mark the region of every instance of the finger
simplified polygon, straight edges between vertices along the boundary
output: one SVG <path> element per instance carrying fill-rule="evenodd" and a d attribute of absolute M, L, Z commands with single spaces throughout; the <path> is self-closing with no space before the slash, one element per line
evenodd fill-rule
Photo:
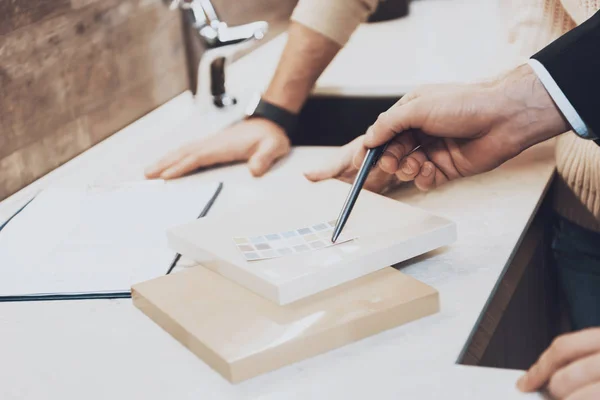
<path fill-rule="evenodd" d="M 395 103 L 394 107 L 399 106 L 405 105 L 406 104 L 410 101 L 416 99 L 418 96 L 418 92 L 415 90 L 414 90 L 410 92 L 401 97 L 399 101 L 396 103 Z"/>
<path fill-rule="evenodd" d="M 579 389 L 575 392 L 566 398 L 566 400 L 595 400 L 600 399 L 600 382 L 596 382 Z"/>
<path fill-rule="evenodd" d="M 400 135 L 396 136 L 389 144 L 381 158 L 379 164 L 382 170 L 390 174 L 396 173 L 400 167 L 402 159 L 411 151 L 416 147 L 415 139 L 412 133 L 407 132 Z"/>
<path fill-rule="evenodd" d="M 435 186 L 436 188 L 448 182 L 449 180 L 447 176 L 437 167 L 436 166 L 435 181 Z"/>
<path fill-rule="evenodd" d="M 395 177 L 393 174 L 389 174 L 380 168 L 376 167 L 377 168 L 373 168 L 366 181 L 364 185 L 364 189 L 377 193 L 381 193 L 390 186 Z"/>
<path fill-rule="evenodd" d="M 358 137 L 351 142 L 341 147 L 333 158 L 324 164 L 319 168 L 305 172 L 304 174 L 306 178 L 312 181 L 319 181 L 332 178 L 338 178 L 344 181 L 352 180 L 352 176 L 348 177 L 342 176 L 348 171 L 352 169 L 352 160 L 357 150 L 356 149 L 362 148 L 362 137 Z"/>
<path fill-rule="evenodd" d="M 381 145 L 389 141 L 398 134 L 412 128 L 420 128 L 426 120 L 429 110 L 420 97 L 406 103 L 406 104 L 394 107 L 379 115 L 376 121 L 367 131 L 364 143 L 366 147 L 371 148 Z"/>
<path fill-rule="evenodd" d="M 188 155 L 160 173 L 160 178 L 167 180 L 177 178 L 189 173 L 197 169 L 200 163 L 196 155 Z"/>
<path fill-rule="evenodd" d="M 426 161 L 421 168 L 420 172 L 414 181 L 417 188 L 422 191 L 427 191 L 432 189 L 436 187 L 435 177 L 436 175 L 436 168 L 434 164 L 430 161 Z"/>
<path fill-rule="evenodd" d="M 355 153 L 351 162 L 353 167 L 358 170 L 361 166 L 366 156 L 367 151 L 368 149 L 362 145 L 361 145 Z"/>
<path fill-rule="evenodd" d="M 253 176 L 262 176 L 268 171 L 277 160 L 287 154 L 289 150 L 289 143 L 285 143 L 281 141 L 273 139 L 267 139 L 261 141 L 255 151 L 250 157 L 248 163 L 248 167 Z"/>
<path fill-rule="evenodd" d="M 600 353 L 580 359 L 559 370 L 551 377 L 548 385 L 548 389 L 551 395 L 558 399 L 564 399 L 578 390 L 578 389 L 591 384 L 600 380 Z"/>
<path fill-rule="evenodd" d="M 180 177 L 199 168 L 220 164 L 243 160 L 247 159 L 247 149 L 243 146 L 232 146 L 222 142 L 218 136 L 214 136 L 206 139 L 195 144 L 186 150 L 187 155 L 181 159 L 173 163 L 160 174 L 160 178 L 165 179 L 172 179 Z"/>
<path fill-rule="evenodd" d="M 447 145 L 447 141 L 441 140 L 432 140 L 427 145 L 427 154 L 429 158 L 444 175 L 450 180 L 458 179 L 462 176 L 455 163 L 451 153 Z"/>
<path fill-rule="evenodd" d="M 156 163 L 145 170 L 145 176 L 150 179 L 159 178 L 163 171 L 164 171 L 172 166 L 180 160 L 181 160 L 187 156 L 188 152 L 186 148 L 182 148 L 171 152 L 164 157 Z"/>
<path fill-rule="evenodd" d="M 544 352 L 540 358 L 518 382 L 517 385 L 520 390 L 526 392 L 531 392 L 539 390 L 542 386 L 546 384 L 552 375 L 559 369 L 575 360 L 600 351 L 600 340 L 597 339 L 600 335 L 600 328 L 593 328 L 584 330 L 569 334 L 563 335 L 554 340 L 551 346 Z"/>
<path fill-rule="evenodd" d="M 410 92 L 401 97 L 399 101 L 395 103 L 393 107 L 400 106 L 406 104 L 411 101 L 419 97 L 423 94 L 426 93 L 447 91 L 460 86 L 459 84 L 432 84 L 428 85 L 422 85 Z"/>
<path fill-rule="evenodd" d="M 335 161 L 331 162 L 316 170 L 308 171 L 304 173 L 305 177 L 311 181 L 315 182 L 327 179 L 339 177 L 346 169 L 348 165 L 347 161 L 342 159 L 335 159 Z"/>
<path fill-rule="evenodd" d="M 324 166 L 315 170 L 305 172 L 305 176 L 310 180 L 315 181 L 332 178 L 337 178 L 343 181 L 352 182 L 354 178 L 357 168 L 353 168 L 353 160 L 357 153 L 362 153 L 363 159 L 366 152 L 363 145 L 364 135 L 361 135 L 339 149 L 335 157 L 329 162 L 324 164 Z"/>
<path fill-rule="evenodd" d="M 396 175 L 400 181 L 406 182 L 413 181 L 419 173 L 421 171 L 422 167 L 428 159 L 427 155 L 422 151 L 418 150 L 403 159 L 400 163 L 399 168 L 396 173 Z"/>

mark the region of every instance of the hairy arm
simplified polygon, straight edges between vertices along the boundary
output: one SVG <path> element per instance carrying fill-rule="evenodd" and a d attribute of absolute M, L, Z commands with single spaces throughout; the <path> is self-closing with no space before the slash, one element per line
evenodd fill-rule
<path fill-rule="evenodd" d="M 352 34 L 357 28 L 377 7 L 379 0 L 300 0 L 294 11 L 291 24 L 287 43 L 277 68 L 275 75 L 263 97 L 268 101 L 293 112 L 298 112 L 301 108 L 318 78 L 337 53 L 346 43 Z"/>
<path fill-rule="evenodd" d="M 288 32 L 288 40 L 273 78 L 263 96 L 264 99 L 270 102 L 295 113 L 299 112 L 315 83 L 323 71 L 329 64 L 342 46 L 336 42 L 320 33 L 297 22 L 292 22 Z"/>

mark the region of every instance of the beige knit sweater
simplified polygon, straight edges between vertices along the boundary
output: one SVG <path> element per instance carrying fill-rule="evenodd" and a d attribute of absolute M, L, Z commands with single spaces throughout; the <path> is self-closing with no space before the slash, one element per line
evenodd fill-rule
<path fill-rule="evenodd" d="M 600 232 L 600 147 L 593 143 L 579 138 L 570 132 L 563 135 L 557 140 L 556 159 L 558 175 L 555 194 L 555 208 L 560 215 L 588 229 Z M 592 16 L 600 7 L 600 0 L 499 0 L 504 15 L 509 17 L 507 21 L 507 39 L 527 58 L 555 39 Z M 360 23 L 366 20 L 368 16 L 376 7 L 379 0 L 300 0 L 294 12 L 292 19 L 330 38 L 343 46 Z"/>

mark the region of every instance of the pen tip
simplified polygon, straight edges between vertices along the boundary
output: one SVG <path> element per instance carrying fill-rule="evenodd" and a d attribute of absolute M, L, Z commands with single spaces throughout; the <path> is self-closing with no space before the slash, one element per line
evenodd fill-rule
<path fill-rule="evenodd" d="M 334 243 L 335 243 L 338 238 L 339 234 L 338 232 L 334 232 L 333 237 L 332 235 L 331 242 Z"/>

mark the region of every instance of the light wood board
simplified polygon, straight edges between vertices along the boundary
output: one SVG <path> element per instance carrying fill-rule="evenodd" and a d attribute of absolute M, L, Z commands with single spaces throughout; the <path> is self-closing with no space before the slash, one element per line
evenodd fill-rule
<path fill-rule="evenodd" d="M 389 267 L 286 306 L 279 306 L 217 274 L 206 268 L 198 266 L 188 270 L 135 285 L 132 289 L 133 302 L 144 313 L 215 370 L 231 382 L 239 382 L 350 343 L 380 332 L 435 313 L 439 311 L 439 296 L 435 289 Z"/>

